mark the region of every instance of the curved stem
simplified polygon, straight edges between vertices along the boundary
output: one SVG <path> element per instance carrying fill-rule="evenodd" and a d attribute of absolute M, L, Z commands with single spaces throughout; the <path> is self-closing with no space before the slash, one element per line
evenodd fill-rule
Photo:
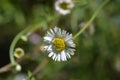
<path fill-rule="evenodd" d="M 12 65 L 16 65 L 17 62 L 16 62 L 14 58 L 14 54 L 12 53 L 14 53 L 14 49 L 16 44 L 22 35 L 28 32 L 28 31 L 32 32 L 41 27 L 41 23 L 39 23 L 39 24 L 31 26 L 28 27 L 19 33 L 18 32 L 18 36 L 17 34 L 16 36 L 13 40 L 10 46 L 9 55 L 10 53 L 10 61 Z"/>
<path fill-rule="evenodd" d="M 85 25 L 86 26 L 82 26 L 84 27 L 75 35 L 74 35 L 72 39 L 75 39 L 76 38 L 87 28 L 96 17 L 99 12 L 109 1 L 110 0 L 105 0 L 98 8 L 95 12 L 91 18 Z"/>

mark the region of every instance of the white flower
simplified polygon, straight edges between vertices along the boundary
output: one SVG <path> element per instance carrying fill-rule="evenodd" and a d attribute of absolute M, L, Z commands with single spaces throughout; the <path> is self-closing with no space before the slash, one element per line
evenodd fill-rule
<path fill-rule="evenodd" d="M 21 71 L 22 68 L 20 64 L 17 64 L 16 67 L 16 71 Z"/>
<path fill-rule="evenodd" d="M 45 50 L 50 54 L 47 56 L 52 57 L 53 60 L 58 61 L 65 61 L 68 59 L 66 58 L 71 58 L 71 55 L 74 55 L 75 48 L 74 50 L 75 46 L 75 44 L 71 38 L 72 38 L 72 34 L 70 34 L 64 30 L 59 29 L 61 28 L 56 27 L 52 30 L 51 28 L 50 31 L 47 32 L 47 36 L 44 37 L 44 41 L 46 42 L 47 46 L 44 46 Z"/>
<path fill-rule="evenodd" d="M 16 48 L 14 52 L 14 56 L 17 58 L 20 58 L 24 56 L 24 54 L 25 54 L 23 49 L 21 48 Z"/>
<path fill-rule="evenodd" d="M 73 0 L 57 0 L 55 3 L 55 7 L 56 11 L 57 11 L 61 14 L 65 15 L 70 13 L 72 8 L 74 7 L 74 5 L 72 1 Z"/>

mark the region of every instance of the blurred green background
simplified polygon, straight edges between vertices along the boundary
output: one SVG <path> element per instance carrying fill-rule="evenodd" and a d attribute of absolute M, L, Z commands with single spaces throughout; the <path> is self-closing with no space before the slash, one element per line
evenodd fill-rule
<path fill-rule="evenodd" d="M 14 37 L 21 31 L 30 25 L 36 24 L 34 25 L 36 25 L 40 23 L 42 24 L 40 28 L 33 32 L 28 35 L 28 41 L 26 42 L 19 40 L 16 47 L 22 47 L 25 51 L 26 55 L 22 59 L 18 60 L 20 63 L 22 67 L 22 71 L 20 72 L 16 72 L 16 71 L 12 69 L 8 71 L 0 73 L 0 80 L 19 80 L 14 78 L 19 75 L 21 75 L 27 76 L 28 69 L 31 73 L 32 71 L 36 80 L 120 80 L 120 0 L 110 0 L 108 4 L 103 8 L 97 16 L 95 20 L 94 20 L 86 31 L 75 40 L 76 46 L 77 44 L 75 54 L 72 58 L 65 62 L 56 62 L 54 61 L 50 58 L 48 58 L 47 53 L 43 52 L 40 48 L 41 43 L 43 42 L 42 37 L 45 35 L 46 31 L 50 28 L 55 28 L 53 27 L 57 25 L 57 26 L 70 32 L 74 35 L 78 32 L 85 23 L 88 22 L 91 17 L 95 11 L 96 9 L 104 0 L 76 0 L 75 5 L 70 14 L 63 16 L 56 12 L 54 6 L 55 0 L 0 0 L 0 66 L 1 68 L 8 64 L 9 64 L 10 60 L 9 59 L 9 51 L 10 45 Z"/>

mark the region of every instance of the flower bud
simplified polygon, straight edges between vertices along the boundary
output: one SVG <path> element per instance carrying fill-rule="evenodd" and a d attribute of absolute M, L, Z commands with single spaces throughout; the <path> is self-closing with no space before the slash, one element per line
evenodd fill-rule
<path fill-rule="evenodd" d="M 17 58 L 20 58 L 24 56 L 24 50 L 21 48 L 16 48 L 14 52 L 14 56 Z"/>

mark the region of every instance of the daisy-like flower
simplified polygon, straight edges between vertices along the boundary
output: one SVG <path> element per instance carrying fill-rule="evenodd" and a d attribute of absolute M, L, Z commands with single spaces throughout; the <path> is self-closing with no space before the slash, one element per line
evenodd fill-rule
<path fill-rule="evenodd" d="M 72 1 L 73 0 L 57 0 L 55 3 L 55 7 L 56 11 L 57 11 L 61 14 L 65 15 L 70 13 L 72 8 L 74 7 L 74 5 Z"/>
<path fill-rule="evenodd" d="M 50 54 L 47 56 L 52 57 L 53 60 L 58 61 L 67 61 L 67 58 L 71 58 L 71 55 L 74 55 L 75 48 L 74 50 L 75 46 L 75 44 L 71 38 L 72 38 L 72 34 L 70 34 L 64 30 L 59 29 L 61 28 L 56 27 L 53 29 L 49 29 L 51 30 L 47 32 L 47 36 L 44 37 L 44 41 L 45 41 L 47 45 L 43 47 L 45 48 L 45 50 Z"/>

